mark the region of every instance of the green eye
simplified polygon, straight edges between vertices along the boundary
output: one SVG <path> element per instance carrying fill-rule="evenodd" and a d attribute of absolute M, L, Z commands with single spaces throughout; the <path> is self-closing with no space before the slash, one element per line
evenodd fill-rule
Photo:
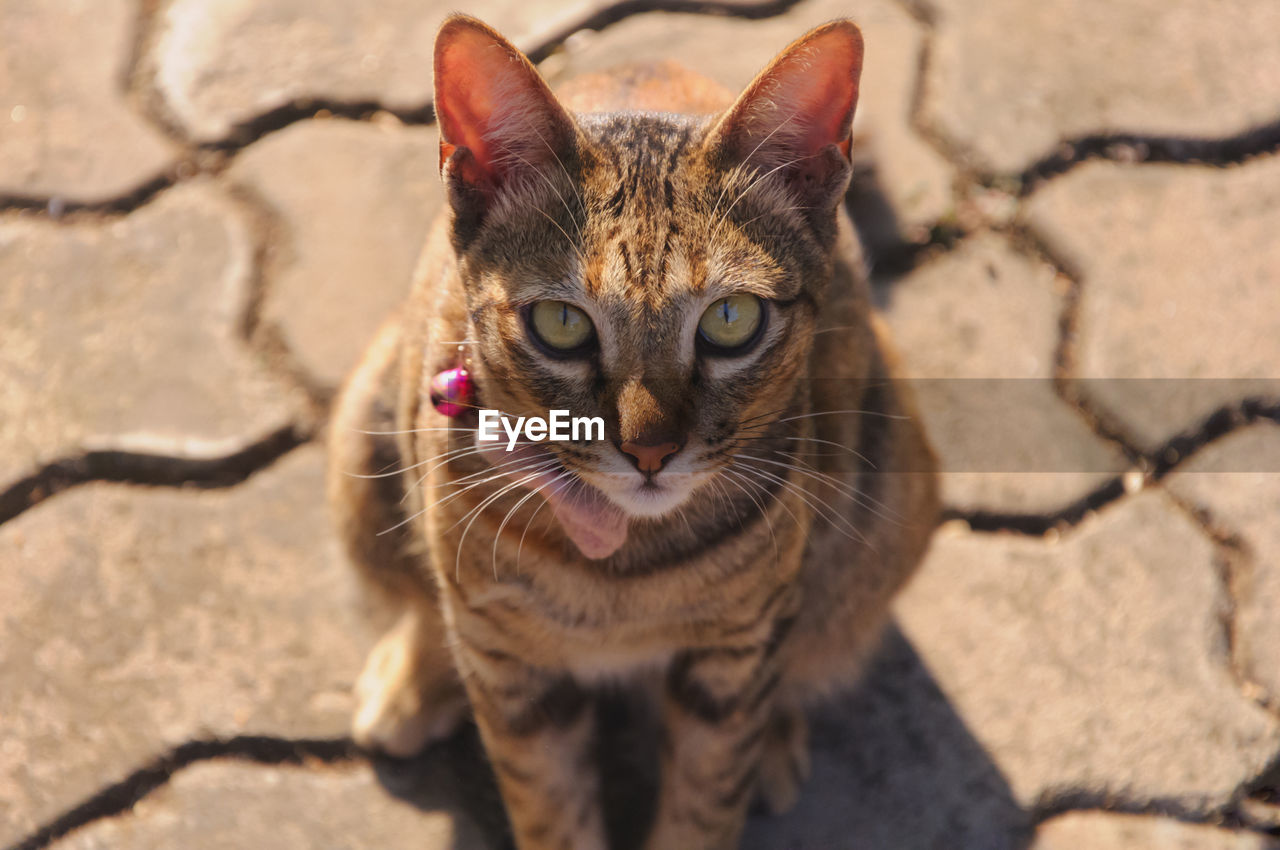
<path fill-rule="evenodd" d="M 741 348 L 753 341 L 762 323 L 764 312 L 762 300 L 753 294 L 736 294 L 718 300 L 705 310 L 699 322 L 699 335 L 716 350 L 727 351 Z"/>
<path fill-rule="evenodd" d="M 570 351 L 580 348 L 590 341 L 595 333 L 590 319 L 582 310 L 564 301 L 540 301 L 533 305 L 529 314 L 529 321 L 533 331 L 539 340 L 552 349 L 559 351 Z"/>

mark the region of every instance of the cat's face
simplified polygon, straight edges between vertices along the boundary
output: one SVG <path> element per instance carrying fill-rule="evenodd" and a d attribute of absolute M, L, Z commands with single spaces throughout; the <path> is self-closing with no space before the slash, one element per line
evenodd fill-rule
<path fill-rule="evenodd" d="M 714 479 L 769 421 L 789 406 L 807 366 L 817 308 L 830 273 L 836 206 L 848 180 L 847 140 L 856 94 L 856 56 L 845 29 L 795 45 L 771 65 L 726 115 L 716 118 L 645 114 L 568 117 L 529 67 L 507 52 L 498 68 L 485 67 L 496 37 L 485 29 L 466 29 L 451 53 L 438 47 L 437 97 L 445 172 L 455 216 L 454 236 L 472 319 L 473 365 L 484 405 L 514 416 L 545 416 L 551 408 L 605 420 L 605 440 L 540 444 L 556 460 L 555 473 L 587 484 L 628 517 L 665 516 Z M 491 92 L 448 88 L 460 69 L 494 81 Z"/>

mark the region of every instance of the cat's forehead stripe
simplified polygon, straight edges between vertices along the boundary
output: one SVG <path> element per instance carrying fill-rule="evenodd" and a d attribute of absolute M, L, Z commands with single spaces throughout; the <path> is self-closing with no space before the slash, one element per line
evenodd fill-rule
<path fill-rule="evenodd" d="M 593 260 L 585 281 L 587 292 L 595 297 L 615 288 L 637 294 L 651 307 L 662 301 L 669 288 L 667 271 L 680 229 L 677 219 L 677 173 L 682 155 L 688 149 L 698 127 L 686 119 L 669 116 L 629 115 L 587 121 L 588 136 L 597 149 L 597 168 L 584 175 L 584 190 L 600 197 L 597 234 L 606 220 L 608 224 L 601 239 L 588 246 L 588 253 L 603 260 Z"/>

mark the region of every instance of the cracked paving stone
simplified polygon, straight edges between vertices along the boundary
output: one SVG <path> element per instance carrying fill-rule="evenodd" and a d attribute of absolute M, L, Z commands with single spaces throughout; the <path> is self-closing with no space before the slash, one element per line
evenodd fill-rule
<path fill-rule="evenodd" d="M 1193 505 L 1206 511 L 1212 521 L 1224 531 L 1242 538 L 1246 549 L 1246 563 L 1237 566 L 1233 581 L 1235 604 L 1235 655 L 1247 678 L 1260 684 L 1273 704 L 1280 704 L 1280 524 L 1280 426 L 1264 422 L 1233 433 L 1202 449 L 1166 480 L 1171 491 Z"/>
<path fill-rule="evenodd" d="M 407 295 L 413 270 L 429 226 L 443 202 L 435 130 L 342 121 L 306 121 L 271 135 L 244 151 L 228 175 L 266 203 L 281 226 L 281 237 L 267 265 L 263 319 L 276 327 L 302 369 L 323 388 L 334 389 L 347 374 L 382 321 Z"/>
<path fill-rule="evenodd" d="M 1008 535 L 979 535 L 943 526 L 919 575 L 896 605 L 898 621 L 957 712 L 1009 782 L 1017 801 L 1028 808 L 1050 805 L 1057 799 L 1161 803 L 1187 810 L 1211 810 L 1224 805 L 1280 751 L 1280 723 L 1239 692 L 1232 676 L 1220 620 L 1230 604 L 1219 579 L 1216 547 L 1162 492 L 1148 491 L 1109 507 L 1055 541 Z"/>
<path fill-rule="evenodd" d="M 19 216 L 0 222 L 0 393 L 0 486 L 59 457 L 90 449 L 122 449 L 188 457 L 217 457 L 234 452 L 287 425 L 300 409 L 298 394 L 267 373 L 237 336 L 250 296 L 253 248 L 246 223 L 231 203 L 208 183 L 191 183 L 164 193 L 159 199 L 124 218 L 69 226 Z"/>
<path fill-rule="evenodd" d="M 1018 513 L 1047 513 L 1066 507 L 1125 469 L 1127 460 L 1117 448 L 1097 437 L 1082 418 L 1054 392 L 1052 377 L 1065 282 L 1047 264 L 1016 254 L 1003 238 L 988 234 L 970 239 L 951 252 L 913 271 L 888 290 L 885 316 L 915 390 L 927 431 L 941 460 L 943 501 L 955 509 Z"/>
<path fill-rule="evenodd" d="M 1156 816 L 1121 814 L 1105 812 L 1074 812 L 1051 819 L 1040 826 L 1030 850 L 1176 850 L 1279 850 L 1280 843 L 1261 834 L 1220 828 L 1213 826 L 1187 823 Z"/>
<path fill-rule="evenodd" d="M 348 691 L 370 642 L 355 608 L 353 576 L 343 560 L 323 505 L 324 452 L 314 445 L 298 450 L 236 488 L 199 491 L 88 484 L 42 503 L 0 527 L 0 596 L 6 603 L 0 626 L 0 715 L 7 725 L 0 746 L 0 845 L 7 845 L 185 740 L 243 734 L 326 738 L 345 734 L 352 705 Z"/>
<path fill-rule="evenodd" d="M 54 3 L 43 0 L 8 0 L 0 5 L 0 32 L 4 33 L 5 49 L 0 51 L 0 194 L 31 198 L 51 197 L 73 202 L 96 203 L 129 193 L 163 173 L 174 160 L 175 151 L 165 138 L 129 109 L 124 83 L 136 26 L 136 4 L 127 0 L 70 0 Z"/>
<path fill-rule="evenodd" d="M 727 86 L 736 95 L 776 54 L 810 28 L 838 17 L 851 17 L 863 30 L 866 48 L 858 111 L 859 132 L 868 134 L 880 182 L 903 226 L 916 237 L 951 210 L 952 167 L 911 130 L 910 119 L 919 57 L 923 41 L 922 28 L 900 6 L 888 0 L 811 0 L 780 16 L 754 21 L 655 12 L 633 16 L 598 33 L 581 32 L 568 42 L 565 53 L 555 56 L 542 67 L 554 82 L 628 62 L 674 60 Z"/>
<path fill-rule="evenodd" d="M 936 26 L 927 79 L 923 120 L 973 159 L 978 167 L 997 172 L 1019 172 L 1056 148 L 1062 140 L 1109 132 L 1205 137 L 1225 137 L 1275 119 L 1280 110 L 1280 51 L 1275 50 L 1275 33 L 1280 31 L 1280 6 L 1271 0 L 1223 0 L 1209 15 L 1198 0 L 1080 0 L 1070 3 L 1027 3 L 1022 0 L 929 0 L 935 11 Z"/>
<path fill-rule="evenodd" d="M 425 0 L 372 0 L 358 4 L 334 0 L 229 0 L 212 4 L 204 0 L 175 0 L 164 14 L 161 36 L 151 59 L 157 88 L 178 121 L 200 142 L 221 139 L 237 126 L 267 111 L 301 100 L 316 99 L 343 102 L 376 102 L 386 109 L 418 109 L 430 103 L 433 89 L 432 46 L 438 25 L 458 4 Z M 554 30 L 557 22 L 568 23 L 607 3 L 585 2 L 569 7 L 547 0 L 489 0 L 468 5 L 467 11 L 491 23 L 523 47 L 529 47 L 537 32 Z"/>
<path fill-rule="evenodd" d="M 139 802 L 126 814 L 96 821 L 51 845 L 54 850 L 106 850 L 126 847 L 136 850 L 235 850 L 270 847 L 274 850 L 310 850 L 337 846 L 349 850 L 482 850 L 485 846 L 472 826 L 442 808 L 456 806 L 448 789 L 435 788 L 427 811 L 390 795 L 367 765 L 336 767 L 272 767 L 227 761 L 201 762 L 179 772 L 169 783 Z"/>
<path fill-rule="evenodd" d="M 1028 205 L 1028 223 L 1080 281 L 1080 298 L 1072 371 L 1081 395 L 1119 423 L 1127 438 L 1144 451 L 1154 451 L 1177 434 L 1196 427 L 1217 408 L 1251 396 L 1280 399 L 1276 368 L 1280 358 L 1280 214 L 1280 156 L 1225 169 L 1170 165 L 1124 166 L 1102 162 L 1086 164 L 1037 192 Z"/>

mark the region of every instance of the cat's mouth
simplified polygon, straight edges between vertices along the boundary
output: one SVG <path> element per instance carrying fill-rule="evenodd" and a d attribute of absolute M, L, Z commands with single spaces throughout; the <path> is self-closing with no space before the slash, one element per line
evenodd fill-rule
<path fill-rule="evenodd" d="M 659 480 L 645 479 L 636 484 L 635 475 L 618 475 L 608 477 L 610 486 L 602 489 L 613 502 L 623 506 L 625 513 L 632 517 L 655 519 L 666 516 L 674 511 L 687 500 L 689 493 L 694 489 L 693 476 L 688 473 L 664 473 Z"/>
<path fill-rule="evenodd" d="M 628 517 L 609 497 L 558 462 L 553 465 L 546 463 L 554 458 L 548 451 L 526 444 L 511 452 L 499 451 L 505 457 L 494 461 L 514 464 L 517 470 L 533 468 L 534 472 L 508 472 L 508 477 L 518 481 L 522 487 L 539 492 L 552 507 L 556 518 L 564 532 L 585 557 L 595 560 L 609 557 L 627 541 Z"/>

